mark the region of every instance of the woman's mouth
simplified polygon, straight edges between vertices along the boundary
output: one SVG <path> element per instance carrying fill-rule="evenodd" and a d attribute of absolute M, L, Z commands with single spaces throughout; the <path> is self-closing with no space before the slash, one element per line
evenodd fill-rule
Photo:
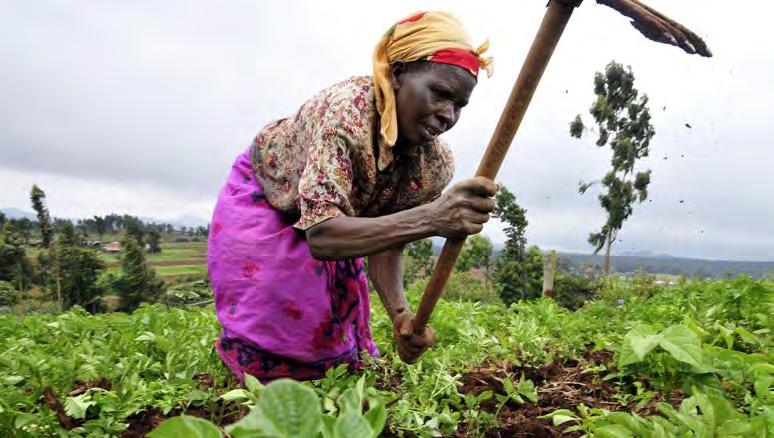
<path fill-rule="evenodd" d="M 430 125 L 424 125 L 425 130 L 430 138 L 434 138 L 440 135 L 443 131 Z"/>

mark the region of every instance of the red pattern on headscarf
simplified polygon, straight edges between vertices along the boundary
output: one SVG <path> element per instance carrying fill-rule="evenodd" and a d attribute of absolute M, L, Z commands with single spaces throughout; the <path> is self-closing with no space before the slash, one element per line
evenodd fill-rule
<path fill-rule="evenodd" d="M 463 68 L 467 70 L 477 78 L 480 65 L 476 55 L 472 52 L 460 49 L 445 49 L 437 52 L 430 56 L 429 61 L 455 65 Z"/>

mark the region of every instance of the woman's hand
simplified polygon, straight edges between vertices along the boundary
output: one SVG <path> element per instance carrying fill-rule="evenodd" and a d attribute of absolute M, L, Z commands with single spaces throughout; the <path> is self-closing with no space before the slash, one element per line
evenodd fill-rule
<path fill-rule="evenodd" d="M 480 177 L 475 177 L 461 181 L 446 191 L 436 200 L 430 204 L 430 220 L 439 236 L 452 239 L 460 239 L 481 232 L 484 223 L 488 221 L 490 217 L 489 213 L 495 209 L 495 202 L 492 198 L 500 187 L 488 178 Z"/>
<path fill-rule="evenodd" d="M 413 324 L 414 316 L 409 312 L 402 312 L 396 316 L 393 322 L 393 334 L 396 340 L 397 348 L 399 356 L 403 361 L 409 364 L 416 362 L 423 353 L 434 344 L 435 332 L 431 327 L 425 326 L 424 331 L 420 336 L 413 333 Z"/>

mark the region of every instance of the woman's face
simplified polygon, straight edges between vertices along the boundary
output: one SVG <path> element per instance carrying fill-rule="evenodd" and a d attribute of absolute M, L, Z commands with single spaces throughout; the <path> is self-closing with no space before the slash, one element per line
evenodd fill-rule
<path fill-rule="evenodd" d="M 396 97 L 396 107 L 399 131 L 398 144 L 404 144 L 408 146 L 416 146 L 426 144 L 455 125 L 459 118 L 461 110 L 467 103 L 477 82 L 473 75 L 464 69 L 454 65 L 423 61 L 393 64 L 391 68 L 392 81 Z"/>

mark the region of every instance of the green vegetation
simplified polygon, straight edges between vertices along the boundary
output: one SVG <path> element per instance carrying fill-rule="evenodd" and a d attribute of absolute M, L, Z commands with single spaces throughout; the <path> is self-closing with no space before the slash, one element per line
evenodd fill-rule
<path fill-rule="evenodd" d="M 430 324 L 438 331 L 437 344 L 413 366 L 402 363 L 394 353 L 389 320 L 379 305 L 373 307 L 372 330 L 383 356 L 355 375 L 341 367 L 330 370 L 325 379 L 301 384 L 287 382 L 263 387 L 253 381 L 241 388 L 212 349 L 220 330 L 212 308 L 168 308 L 144 305 L 131 314 L 119 313 L 91 315 L 77 308 L 60 315 L 33 314 L 23 318 L 0 314 L 0 436 L 48 436 L 66 433 L 53 402 L 61 402 L 61 414 L 70 425 L 69 435 L 117 435 L 128 429 L 134 433 L 150 431 L 148 425 L 184 413 L 188 416 L 158 428 L 154 436 L 174 436 L 182 430 L 201 430 L 218 437 L 224 429 L 233 436 L 256 436 L 259 430 L 298 423 L 287 419 L 294 409 L 312 408 L 310 416 L 296 426 L 330 437 L 350 426 L 349 436 L 368 436 L 380 426 L 378 407 L 385 406 L 386 428 L 391 434 L 411 433 L 421 436 L 460 434 L 475 437 L 491 431 L 506 436 L 576 430 L 597 436 L 766 436 L 774 430 L 774 372 L 771 328 L 774 303 L 774 282 L 740 277 L 734 280 L 688 282 L 675 287 L 656 286 L 648 281 L 609 281 L 582 307 L 573 313 L 547 298 L 519 302 L 506 309 L 501 304 L 443 298 Z M 420 281 L 408 288 L 409 299 L 415 307 L 424 286 Z"/>

